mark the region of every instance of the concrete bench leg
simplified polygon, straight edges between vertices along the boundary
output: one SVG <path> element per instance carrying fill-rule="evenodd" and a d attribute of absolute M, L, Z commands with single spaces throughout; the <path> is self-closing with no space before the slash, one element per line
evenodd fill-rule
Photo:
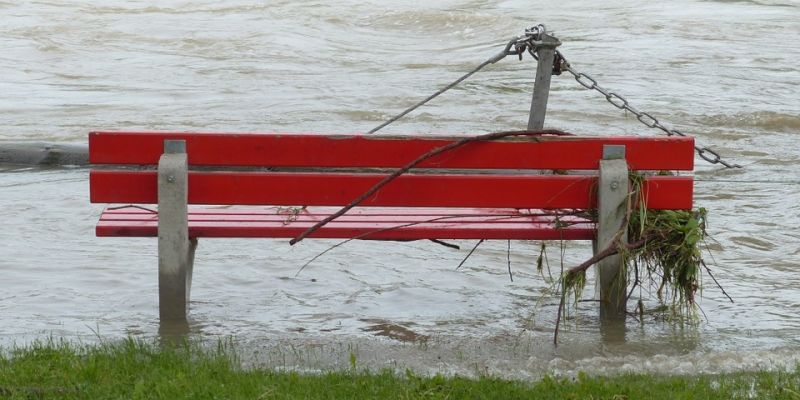
<path fill-rule="evenodd" d="M 160 159 L 158 169 L 158 181 L 159 215 L 158 230 L 159 270 L 159 307 L 161 320 L 186 320 L 189 302 L 194 256 L 198 239 L 190 239 L 188 235 L 188 167 L 184 141 L 176 141 L 166 140 L 165 145 L 165 152 Z"/>
<path fill-rule="evenodd" d="M 601 251 L 608 247 L 617 236 L 618 232 L 623 229 L 622 236 L 617 239 L 627 242 L 627 230 L 624 226 L 628 193 L 628 168 L 625 159 L 625 146 L 604 146 L 604 159 L 600 161 L 600 173 L 598 187 L 598 225 L 595 251 Z M 601 320 L 616 320 L 625 318 L 627 289 L 626 280 L 627 271 L 620 255 L 615 255 L 606 258 L 598 263 L 597 267 L 600 292 L 600 314 Z"/>

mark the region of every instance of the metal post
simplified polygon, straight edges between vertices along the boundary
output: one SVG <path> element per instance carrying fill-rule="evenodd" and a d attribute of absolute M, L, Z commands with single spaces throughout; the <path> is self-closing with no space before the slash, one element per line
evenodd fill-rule
<path fill-rule="evenodd" d="M 187 315 L 195 248 L 197 244 L 196 239 L 190 239 L 188 235 L 188 166 L 185 140 L 164 140 L 164 153 L 159 160 L 158 171 L 158 212 L 159 292 L 159 312 L 161 320 L 181 321 L 186 319 Z"/>
<path fill-rule="evenodd" d="M 549 93 L 555 53 L 555 50 L 561 43 L 558 39 L 545 33 L 541 33 L 541 41 L 536 43 L 536 47 L 538 58 L 538 62 L 528 124 L 527 131 L 539 131 L 543 129 Z"/>
<path fill-rule="evenodd" d="M 612 244 L 612 240 L 620 240 L 627 243 L 627 228 L 624 224 L 627 207 L 628 187 L 628 168 L 625 158 L 625 147 L 616 145 L 605 145 L 603 151 L 603 158 L 600 162 L 600 173 L 598 185 L 598 224 L 595 251 L 602 251 Z M 613 255 L 602 260 L 597 264 L 598 278 L 598 283 L 600 290 L 600 314 L 601 320 L 611 320 L 624 319 L 626 307 L 626 272 L 621 255 Z"/>

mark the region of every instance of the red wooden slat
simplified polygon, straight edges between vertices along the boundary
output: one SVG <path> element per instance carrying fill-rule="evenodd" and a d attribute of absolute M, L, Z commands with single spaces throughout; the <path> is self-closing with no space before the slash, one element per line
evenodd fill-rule
<path fill-rule="evenodd" d="M 443 207 L 590 208 L 594 206 L 593 188 L 597 177 L 573 175 L 556 176 L 546 175 L 419 175 L 407 174 L 397 178 L 360 205 L 367 206 Z M 189 204 L 284 205 L 331 206 L 348 204 L 383 178 L 381 174 L 348 174 L 217 172 L 189 172 Z M 157 176 L 155 171 L 115 171 L 95 170 L 90 172 L 90 200 L 94 203 L 126 203 L 149 204 L 157 203 Z M 648 209 L 689 209 L 692 205 L 692 177 L 653 176 L 646 178 L 644 188 Z"/>
<path fill-rule="evenodd" d="M 514 215 L 518 216 L 543 215 L 546 210 L 506 208 L 460 208 L 456 207 L 440 208 L 416 207 L 355 207 L 347 212 L 344 216 L 358 215 L 373 216 L 407 216 L 411 217 L 418 216 L 466 216 L 470 217 L 483 216 L 497 216 Z M 236 215 L 269 216 L 274 215 L 281 207 L 269 206 L 223 206 L 221 207 L 192 207 L 190 212 L 195 215 Z M 120 206 L 105 209 L 103 213 L 104 218 L 116 215 L 131 215 L 140 218 L 150 215 L 157 215 L 155 207 L 145 209 L 138 206 Z M 338 211 L 340 207 L 308 207 L 302 214 L 324 217 Z M 288 207 L 282 210 L 289 211 Z"/>
<path fill-rule="evenodd" d="M 398 168 L 431 150 L 451 143 L 459 138 L 436 136 L 331 135 L 313 134 L 268 134 L 150 132 L 92 132 L 89 136 L 89 162 L 96 164 L 156 164 L 163 151 L 163 139 L 182 139 L 187 141 L 188 158 L 190 165 L 219 166 L 326 167 L 359 167 Z M 516 138 L 490 142 L 471 143 L 424 162 L 418 168 L 485 169 L 597 169 L 604 144 L 625 145 L 628 164 L 633 170 L 692 170 L 694 160 L 693 137 L 605 137 L 546 136 L 534 138 Z"/>
<path fill-rule="evenodd" d="M 336 223 L 352 223 L 363 224 L 386 223 L 400 224 L 421 223 L 439 224 L 474 223 L 511 224 L 526 223 L 540 223 L 555 224 L 557 219 L 555 215 L 529 214 L 511 210 L 506 214 L 489 214 L 483 209 L 475 209 L 476 213 L 472 215 L 466 214 L 457 215 L 445 214 L 449 209 L 438 209 L 438 214 L 423 215 L 393 214 L 386 212 L 379 214 L 360 213 L 354 214 L 346 214 L 336 219 Z M 223 209 L 204 209 L 192 208 L 189 212 L 190 220 L 198 223 L 209 222 L 247 223 L 314 224 L 324 219 L 337 209 L 323 208 L 329 212 L 322 213 L 319 208 L 311 208 L 297 214 L 288 214 L 274 210 L 270 213 L 249 214 L 244 212 L 232 213 Z M 151 222 L 155 223 L 158 219 L 158 214 L 131 208 L 132 212 L 122 213 L 117 210 L 105 210 L 101 217 L 101 221 L 117 224 L 124 224 L 124 222 Z M 594 223 L 587 219 L 569 215 L 560 215 L 558 221 L 564 223 Z"/>
<path fill-rule="evenodd" d="M 294 215 L 281 214 L 265 215 L 241 215 L 219 214 L 194 214 L 192 220 L 209 222 L 222 221 L 255 222 L 273 222 L 288 223 L 292 221 L 299 223 L 315 223 L 324 219 L 325 215 L 306 215 L 302 214 Z M 544 219 L 540 217 L 529 217 L 517 215 L 518 216 L 466 216 L 448 217 L 445 222 L 452 223 L 457 222 L 462 223 L 467 222 L 472 223 L 483 222 L 510 223 L 531 221 L 535 218 Z M 158 219 L 156 214 L 149 215 L 139 214 L 109 214 L 103 216 L 102 221 L 145 221 Z M 387 221 L 387 216 L 363 215 L 359 216 L 341 216 L 335 220 L 342 222 L 365 223 L 378 223 Z M 402 215 L 392 217 L 392 222 L 403 223 L 412 223 L 423 222 L 431 220 L 431 216 L 406 216 Z"/>
<path fill-rule="evenodd" d="M 357 237 L 364 239 L 403 240 L 434 239 L 503 239 L 526 240 L 590 240 L 594 238 L 594 224 L 580 224 L 556 230 L 552 224 L 530 223 L 501 224 L 491 223 L 424 223 L 402 227 L 393 222 L 375 223 L 351 223 L 334 221 L 314 233 L 311 237 L 318 238 L 336 238 L 343 239 Z M 241 222 L 197 221 L 189 220 L 189 237 L 224 237 L 228 238 L 241 237 L 293 238 L 311 226 L 311 223 L 294 223 L 287 225 L 280 222 Z M 97 236 L 128 236 L 133 237 L 148 236 L 152 237 L 157 236 L 157 221 L 109 221 L 101 220 L 96 227 Z"/>

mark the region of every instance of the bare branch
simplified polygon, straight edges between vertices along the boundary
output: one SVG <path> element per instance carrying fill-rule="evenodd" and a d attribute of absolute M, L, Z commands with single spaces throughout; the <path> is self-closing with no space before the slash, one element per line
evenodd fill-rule
<path fill-rule="evenodd" d="M 364 193 L 342 208 L 306 230 L 289 242 L 291 246 L 298 243 L 323 226 L 344 214 L 351 209 L 366 200 L 387 184 L 399 176 L 407 172 L 424 161 L 437 155 L 457 148 L 472 142 L 497 140 L 505 137 L 522 136 L 527 136 L 534 137 L 548 134 L 561 135 L 568 135 L 562 131 L 552 130 L 546 130 L 541 132 L 519 131 L 507 131 L 490 133 L 462 139 L 432 150 L 420 156 L 403 167 L 388 175 Z"/>

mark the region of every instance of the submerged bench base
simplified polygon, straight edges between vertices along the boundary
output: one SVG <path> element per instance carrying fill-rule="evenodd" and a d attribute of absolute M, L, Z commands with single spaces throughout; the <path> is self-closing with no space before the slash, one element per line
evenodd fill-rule
<path fill-rule="evenodd" d="M 691 138 L 642 138 L 550 136 L 545 132 L 524 132 L 524 136 L 487 141 L 462 142 L 459 137 L 282 134 L 240 134 L 132 132 L 97 132 L 90 134 L 90 160 L 96 164 L 126 165 L 117 169 L 97 168 L 90 171 L 90 198 L 93 203 L 142 204 L 107 208 L 96 228 L 97 236 L 158 237 L 159 271 L 159 306 L 161 320 L 187 320 L 194 256 L 198 238 L 295 238 L 358 198 L 359 206 L 313 232 L 309 238 L 412 241 L 429 239 L 540 240 L 593 240 L 597 252 L 624 238 L 630 171 L 692 170 L 695 144 Z M 650 209 L 689 209 L 692 205 L 692 177 L 647 174 L 640 180 L 643 204 Z M 620 259 L 611 257 L 600 262 L 599 275 L 601 316 L 625 318 L 626 285 Z M 421 170 L 397 176 L 384 186 L 388 171 L 402 171 L 413 166 Z M 451 149 L 416 164 L 411 162 L 441 149 Z M 563 170 L 581 170 L 581 175 L 562 174 Z M 157 211 L 145 208 L 157 203 Z"/>

